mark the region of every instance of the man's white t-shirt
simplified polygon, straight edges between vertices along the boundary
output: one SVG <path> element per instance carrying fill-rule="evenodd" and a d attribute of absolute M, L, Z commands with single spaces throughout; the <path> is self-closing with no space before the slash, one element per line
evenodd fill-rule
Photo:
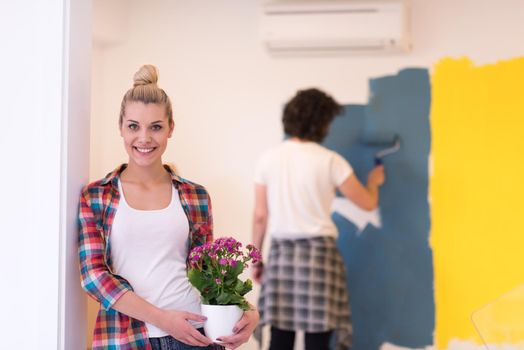
<path fill-rule="evenodd" d="M 267 232 L 275 238 L 288 239 L 306 238 L 320 236 L 337 236 L 337 229 L 331 218 L 331 206 L 336 194 L 336 188 L 342 184 L 353 172 L 352 167 L 342 156 L 314 142 L 306 142 L 290 140 L 286 140 L 276 147 L 265 152 L 261 157 L 258 163 L 255 174 L 255 183 L 266 186 L 267 198 L 269 213 L 269 219 Z"/>
<path fill-rule="evenodd" d="M 189 225 L 188 220 L 183 210 L 177 190 L 173 186 L 171 202 L 166 208 L 155 210 L 140 210 L 130 207 L 126 200 L 119 180 L 120 201 L 115 215 L 110 236 L 111 253 L 113 272 L 125 278 L 132 286 L 136 294 L 159 308 L 186 311 L 197 314 L 201 314 L 201 304 L 198 292 L 189 282 L 186 270 L 186 261 L 189 247 L 188 243 Z M 145 323 L 150 337 L 162 337 L 169 334 L 151 324 Z M 196 328 L 203 325 L 191 322 Z"/>

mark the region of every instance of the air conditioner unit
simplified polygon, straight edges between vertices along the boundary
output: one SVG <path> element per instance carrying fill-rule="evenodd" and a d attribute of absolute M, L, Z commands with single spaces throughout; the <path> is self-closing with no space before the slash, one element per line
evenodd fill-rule
<path fill-rule="evenodd" d="M 273 53 L 313 52 L 336 51 L 365 52 L 408 52 L 410 47 L 409 10 L 410 0 L 281 0 L 263 4 L 262 8 L 260 33 L 262 40 Z"/>

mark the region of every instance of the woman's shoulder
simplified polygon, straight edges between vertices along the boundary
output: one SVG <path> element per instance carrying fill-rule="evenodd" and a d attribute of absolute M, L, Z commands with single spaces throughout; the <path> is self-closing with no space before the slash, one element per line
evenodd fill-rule
<path fill-rule="evenodd" d="M 285 153 L 291 148 L 290 145 L 291 144 L 288 140 L 284 140 L 278 144 L 272 146 L 262 151 L 259 157 L 259 161 L 266 161 L 266 160 L 280 157 L 281 155 Z"/>
<path fill-rule="evenodd" d="M 189 191 L 193 191 L 199 194 L 207 194 L 207 190 L 206 190 L 205 186 L 189 180 L 180 176 L 175 174 L 171 174 L 173 180 L 179 184 L 184 190 Z"/>
<path fill-rule="evenodd" d="M 83 191 L 91 191 L 99 189 L 104 187 L 105 181 L 104 183 L 104 179 L 98 179 L 100 180 L 93 181 L 87 184 L 83 187 Z"/>
<path fill-rule="evenodd" d="M 330 158 L 343 158 L 338 152 L 329 148 L 324 145 L 317 143 L 311 143 L 311 147 L 320 155 Z"/>
<path fill-rule="evenodd" d="M 89 183 L 82 188 L 81 195 L 83 197 L 89 202 L 94 201 L 100 200 L 109 190 L 109 186 L 105 183 L 104 178 L 96 181 Z"/>
<path fill-rule="evenodd" d="M 82 192 L 84 195 L 89 194 L 93 194 L 100 193 L 109 188 L 113 184 L 114 180 L 125 167 L 125 165 L 120 165 L 115 169 L 102 178 L 89 183 L 83 187 Z"/>

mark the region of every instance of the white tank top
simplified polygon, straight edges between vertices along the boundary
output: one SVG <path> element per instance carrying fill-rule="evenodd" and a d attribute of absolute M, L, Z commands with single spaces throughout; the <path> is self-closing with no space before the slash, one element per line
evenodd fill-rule
<path fill-rule="evenodd" d="M 189 224 L 180 202 L 177 190 L 173 186 L 170 204 L 165 208 L 157 210 L 140 210 L 130 207 L 126 201 L 120 180 L 119 183 L 120 200 L 114 219 L 110 236 L 111 254 L 114 272 L 129 281 L 136 294 L 159 308 L 185 311 L 200 314 L 200 298 L 198 292 L 189 282 L 186 271 L 186 261 L 188 253 Z M 161 337 L 169 334 L 151 324 L 145 323 L 150 337 Z M 197 328 L 203 324 L 192 323 Z"/>

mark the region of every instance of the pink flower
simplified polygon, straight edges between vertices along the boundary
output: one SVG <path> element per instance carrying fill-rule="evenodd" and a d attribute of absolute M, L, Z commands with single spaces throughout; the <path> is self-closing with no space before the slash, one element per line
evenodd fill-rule
<path fill-rule="evenodd" d="M 200 260 L 201 256 L 199 254 L 195 254 L 191 257 L 191 261 L 195 262 L 199 260 Z"/>
<path fill-rule="evenodd" d="M 253 264 L 254 264 L 262 260 L 261 254 L 260 254 L 258 250 L 254 249 L 253 250 L 249 252 L 249 255 L 252 259 Z"/>

